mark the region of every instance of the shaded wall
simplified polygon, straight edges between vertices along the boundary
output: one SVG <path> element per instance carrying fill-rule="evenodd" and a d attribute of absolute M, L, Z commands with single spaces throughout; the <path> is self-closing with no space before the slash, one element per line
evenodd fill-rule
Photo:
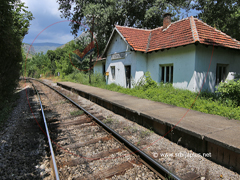
<path fill-rule="evenodd" d="M 209 65 L 210 67 L 208 75 L 206 79 L 206 81 L 203 87 L 203 90 L 208 90 L 206 91 L 214 92 L 216 88 L 215 89 L 216 83 L 216 76 L 217 64 L 228 64 L 227 69 L 227 76 L 226 80 L 229 80 L 234 79 L 234 74 L 236 73 L 240 73 L 240 51 L 238 50 L 229 49 L 218 47 L 214 47 L 213 51 L 213 46 L 209 46 L 207 47 L 203 45 L 200 44 L 196 46 L 196 56 L 195 73 L 194 73 L 196 84 L 196 90 L 198 91 L 201 89 L 202 85 L 207 73 Z M 212 53 L 213 52 L 212 62 L 211 59 Z M 212 64 L 210 65 L 210 60 Z"/>

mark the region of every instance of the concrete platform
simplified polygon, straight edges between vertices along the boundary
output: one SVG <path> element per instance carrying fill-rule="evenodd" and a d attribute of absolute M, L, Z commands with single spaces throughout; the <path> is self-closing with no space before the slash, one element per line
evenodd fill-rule
<path fill-rule="evenodd" d="M 240 121 L 236 120 L 230 120 L 220 116 L 207 114 L 192 110 L 191 109 L 183 119 L 182 117 L 187 113 L 188 109 L 178 107 L 135 97 L 128 95 L 98 88 L 70 82 L 62 82 L 57 84 L 62 87 L 75 92 L 84 97 L 108 109 L 142 125 L 149 128 L 151 127 L 154 131 L 161 135 L 165 135 L 165 137 L 173 141 L 198 153 L 211 153 L 210 159 L 235 171 L 240 172 Z M 176 125 L 177 125 L 172 131 L 171 129 Z M 181 137 L 181 141 L 179 141 Z"/>

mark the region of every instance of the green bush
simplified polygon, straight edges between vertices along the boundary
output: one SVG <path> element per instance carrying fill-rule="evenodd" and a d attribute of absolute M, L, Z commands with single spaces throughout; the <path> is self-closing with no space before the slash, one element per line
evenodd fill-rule
<path fill-rule="evenodd" d="M 158 85 L 156 81 L 155 83 L 154 79 L 153 81 L 150 75 L 150 72 L 146 72 L 135 84 L 134 80 L 132 83 L 134 88 L 137 89 L 141 89 L 146 90 L 150 88 L 156 88 Z"/>
<path fill-rule="evenodd" d="M 157 82 L 153 80 L 152 79 L 150 75 L 150 72 L 146 72 L 145 75 L 146 79 L 146 83 L 143 85 L 143 89 L 145 90 L 149 88 L 156 88 L 157 86 Z"/>
<path fill-rule="evenodd" d="M 231 81 L 221 83 L 219 84 L 217 92 L 218 92 L 220 97 L 223 102 L 229 105 L 235 106 L 239 106 L 240 104 L 240 80 L 236 81 L 237 80 L 229 80 Z"/>

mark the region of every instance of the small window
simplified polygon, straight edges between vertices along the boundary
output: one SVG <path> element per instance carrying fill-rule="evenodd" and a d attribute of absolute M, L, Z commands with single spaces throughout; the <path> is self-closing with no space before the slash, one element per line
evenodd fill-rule
<path fill-rule="evenodd" d="M 216 84 L 217 86 L 220 82 L 224 82 L 226 80 L 227 76 L 227 69 L 228 65 L 226 64 L 217 64 L 216 75 Z"/>
<path fill-rule="evenodd" d="M 161 82 L 166 83 L 173 83 L 173 64 L 169 65 L 160 65 L 160 67 L 161 73 L 160 71 L 161 77 Z"/>
<path fill-rule="evenodd" d="M 113 80 L 115 80 L 115 66 L 111 66 L 112 81 Z"/>

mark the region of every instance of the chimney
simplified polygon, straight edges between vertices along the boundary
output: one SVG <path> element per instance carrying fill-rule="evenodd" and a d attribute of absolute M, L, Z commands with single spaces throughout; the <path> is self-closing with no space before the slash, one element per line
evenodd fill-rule
<path fill-rule="evenodd" d="M 171 15 L 173 14 L 169 13 L 165 13 L 164 15 L 163 13 L 163 30 L 167 28 L 171 23 Z"/>

